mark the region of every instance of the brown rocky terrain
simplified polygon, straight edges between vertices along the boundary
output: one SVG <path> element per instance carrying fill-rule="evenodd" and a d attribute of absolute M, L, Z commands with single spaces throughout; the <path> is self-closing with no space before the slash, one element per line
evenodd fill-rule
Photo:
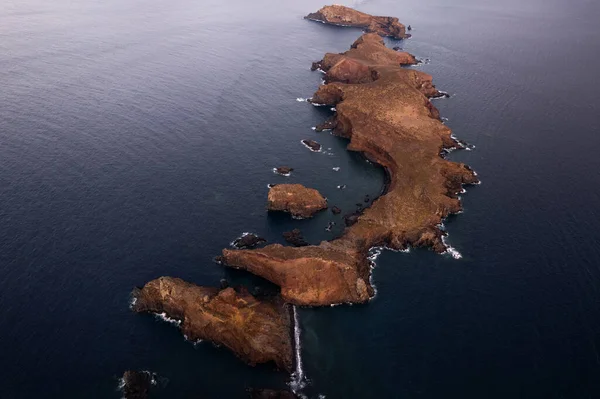
<path fill-rule="evenodd" d="M 326 84 L 319 87 L 311 102 L 336 107 L 336 113 L 330 123 L 334 134 L 349 139 L 348 150 L 361 152 L 370 160 L 385 168 L 390 180 L 383 195 L 373 201 L 370 207 L 353 216 L 342 237 L 316 246 L 286 247 L 276 244 L 254 250 L 223 250 L 222 262 L 227 265 L 249 271 L 280 285 L 283 299 L 297 305 L 326 305 L 343 302 L 357 303 L 367 301 L 375 292 L 370 283 L 370 269 L 367 255 L 370 247 L 385 246 L 392 249 L 403 249 L 408 246 L 429 247 L 440 253 L 446 250 L 439 225 L 445 217 L 462 209 L 458 196 L 463 184 L 478 183 L 475 173 L 466 165 L 449 161 L 440 156 L 444 149 L 461 147 L 451 136 L 450 128 L 441 123 L 438 111 L 428 99 L 440 94 L 432 83 L 431 76 L 422 72 L 401 67 L 402 60 L 409 61 L 410 57 L 386 48 L 378 34 L 364 34 L 344 54 L 327 54 L 317 65 L 326 72 Z M 341 10 L 327 7 L 310 16 L 347 24 L 354 20 L 333 19 L 333 15 L 322 10 Z"/>
<path fill-rule="evenodd" d="M 201 287 L 173 277 L 162 277 L 147 283 L 143 288 L 134 291 L 135 301 L 133 307 L 135 312 L 165 313 L 168 317 L 181 321 L 180 327 L 184 335 L 191 341 L 206 340 L 227 347 L 243 360 L 252 365 L 263 363 L 274 362 L 279 368 L 291 371 L 293 364 L 292 328 L 288 306 L 278 297 L 256 299 L 244 289 L 237 291 L 230 287 L 222 290 L 210 287 Z"/>
<path fill-rule="evenodd" d="M 271 187 L 268 194 L 268 204 L 267 209 L 270 211 L 282 211 L 289 212 L 292 216 L 300 218 L 307 218 L 311 217 L 317 212 L 327 208 L 327 200 L 316 190 L 311 188 L 307 188 L 299 184 L 278 184 Z"/>
<path fill-rule="evenodd" d="M 383 36 L 390 36 L 397 39 L 403 39 L 411 36 L 406 33 L 406 27 L 399 22 L 398 18 L 381 16 L 373 16 L 342 5 L 326 6 L 314 13 L 309 14 L 304 18 L 308 19 L 334 25 L 363 28 L 368 32 L 373 32 Z"/>

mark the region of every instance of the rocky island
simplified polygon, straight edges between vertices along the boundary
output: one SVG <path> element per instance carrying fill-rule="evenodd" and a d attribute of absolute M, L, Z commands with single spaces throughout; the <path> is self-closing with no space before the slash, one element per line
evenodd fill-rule
<path fill-rule="evenodd" d="M 211 287 L 201 287 L 173 277 L 162 277 L 147 283 L 143 288 L 134 290 L 134 302 L 132 306 L 134 311 L 162 314 L 179 321 L 182 332 L 190 341 L 206 340 L 223 345 L 231 350 L 239 357 L 251 365 L 272 362 L 282 369 L 291 371 L 293 363 L 292 328 L 289 309 L 278 296 L 259 300 L 250 294 L 243 288 L 237 291 L 230 287 L 221 290 Z"/>
<path fill-rule="evenodd" d="M 314 13 L 308 14 L 305 18 L 311 20 L 334 25 L 346 26 L 363 28 L 368 32 L 373 32 L 383 36 L 390 36 L 397 39 L 402 39 L 410 37 L 406 32 L 406 27 L 399 22 L 398 18 L 381 16 L 373 16 L 342 5 L 326 6 Z"/>
<path fill-rule="evenodd" d="M 297 218 L 309 218 L 319 211 L 327 208 L 327 201 L 317 190 L 305 187 L 299 184 L 278 184 L 271 187 L 268 194 L 268 202 L 267 209 L 270 211 L 282 211 L 287 212 Z"/>
<path fill-rule="evenodd" d="M 327 54 L 317 64 L 325 73 L 326 84 L 322 85 L 312 97 L 312 103 L 336 107 L 335 115 L 329 122 L 335 135 L 349 139 L 348 150 L 362 152 L 369 160 L 382 166 L 388 175 L 389 182 L 383 195 L 372 202 L 370 207 L 362 210 L 340 238 L 316 246 L 286 247 L 276 244 L 253 250 L 223 250 L 222 262 L 227 265 L 250 271 L 280 286 L 283 299 L 295 305 L 319 306 L 340 303 L 364 303 L 373 296 L 374 290 L 370 282 L 370 266 L 367 258 L 370 248 L 382 246 L 397 250 L 413 247 L 430 247 L 440 254 L 447 250 L 440 225 L 448 215 L 461 211 L 462 207 L 458 196 L 464 184 L 478 183 L 476 175 L 468 166 L 446 160 L 441 155 L 444 150 L 461 147 L 460 143 L 452 137 L 451 130 L 440 121 L 439 113 L 428 98 L 441 95 L 433 84 L 431 75 L 415 70 L 402 68 L 403 63 L 411 63 L 414 57 L 387 48 L 379 34 L 367 33 L 356 40 L 349 51 L 341 54 Z"/>

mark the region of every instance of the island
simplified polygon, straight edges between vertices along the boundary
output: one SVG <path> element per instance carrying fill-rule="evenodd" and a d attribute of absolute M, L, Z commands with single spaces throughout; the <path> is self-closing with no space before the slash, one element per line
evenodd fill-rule
<path fill-rule="evenodd" d="M 406 32 L 406 27 L 399 22 L 398 18 L 381 16 L 373 16 L 356 10 L 352 8 L 339 5 L 326 6 L 314 13 L 308 14 L 305 18 L 311 20 L 334 25 L 356 27 L 363 28 L 368 32 L 373 32 L 383 36 L 390 36 L 397 39 L 404 39 L 410 37 Z"/>
<path fill-rule="evenodd" d="M 361 152 L 371 161 L 383 167 L 386 172 L 388 181 L 383 194 L 364 209 L 346 219 L 348 226 L 341 237 L 312 246 L 288 247 L 276 244 L 253 250 L 222 250 L 221 263 L 232 267 L 247 270 L 280 286 L 284 300 L 295 305 L 320 306 L 344 303 L 362 303 L 368 301 L 375 293 L 370 281 L 371 269 L 368 257 L 371 247 L 384 247 L 396 250 L 403 250 L 409 247 L 429 247 L 440 254 L 447 251 L 441 226 L 445 218 L 462 210 L 459 194 L 465 185 L 478 183 L 476 173 L 466 165 L 450 161 L 441 156 L 449 149 L 461 148 L 462 144 L 453 138 L 451 130 L 441 122 L 438 111 L 429 99 L 442 95 L 432 83 L 432 76 L 417 70 L 402 68 L 404 63 L 415 58 L 387 48 L 379 34 L 366 33 L 353 43 L 350 50 L 341 54 L 327 54 L 317 64 L 325 73 L 325 84 L 321 85 L 311 99 L 314 104 L 335 107 L 335 114 L 328 123 L 335 135 L 349 139 L 348 150 Z"/>
<path fill-rule="evenodd" d="M 268 195 L 268 202 L 267 209 L 270 211 L 282 211 L 290 213 L 293 217 L 300 218 L 310 218 L 316 213 L 327 208 L 327 201 L 317 190 L 305 187 L 299 184 L 277 184 L 270 187 Z"/>
<path fill-rule="evenodd" d="M 178 321 L 184 335 L 189 341 L 207 340 L 227 347 L 243 360 L 252 365 L 272 362 L 281 369 L 291 372 L 293 363 L 292 325 L 289 307 L 277 296 L 258 299 L 242 288 L 237 291 L 230 287 L 221 290 L 213 287 L 201 287 L 184 281 L 178 278 L 161 277 L 146 284 L 143 288 L 134 290 L 134 299 L 132 307 L 134 311 L 161 314 Z"/>

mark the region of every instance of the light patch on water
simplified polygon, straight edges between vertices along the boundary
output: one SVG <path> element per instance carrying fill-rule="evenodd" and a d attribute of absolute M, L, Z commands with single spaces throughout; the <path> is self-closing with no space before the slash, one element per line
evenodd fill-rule
<path fill-rule="evenodd" d="M 340 170 L 340 167 L 333 167 L 332 170 L 336 171 L 336 172 Z"/>
<path fill-rule="evenodd" d="M 306 102 L 309 100 L 305 98 L 301 98 L 299 97 L 295 99 L 297 100 L 295 101 L 300 102 Z"/>

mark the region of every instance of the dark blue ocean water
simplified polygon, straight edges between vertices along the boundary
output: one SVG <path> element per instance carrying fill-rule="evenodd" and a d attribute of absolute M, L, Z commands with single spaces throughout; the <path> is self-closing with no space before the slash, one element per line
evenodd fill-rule
<path fill-rule="evenodd" d="M 294 181 L 317 188 L 335 204 L 348 211 L 367 194 L 377 196 L 384 180 L 380 169 L 345 151 L 346 141 L 310 129 L 331 113 L 295 99 L 311 97 L 322 77 L 308 68 L 327 51 L 345 51 L 361 32 L 304 21 L 302 16 L 323 6 L 318 1 L 100 0 L 3 0 L 0 9 L 0 398 L 118 398 L 117 379 L 126 369 L 152 369 L 165 379 L 155 398 L 243 398 L 245 387 L 284 387 L 290 377 L 267 366 L 249 368 L 228 351 L 203 343 L 194 347 L 171 325 L 128 310 L 130 289 L 164 274 L 212 286 L 224 277 L 238 283 L 260 284 L 264 282 L 214 264 L 211 258 L 243 231 L 255 232 L 274 242 L 282 242 L 281 232 L 299 226 L 312 243 L 340 234 L 340 219 L 325 212 L 308 222 L 265 213 L 267 183 Z M 435 102 L 457 136 L 476 146 L 475 150 L 453 153 L 451 159 L 471 164 L 484 182 L 464 195 L 465 213 L 447 220 L 450 243 L 464 255 L 460 261 L 424 250 L 380 255 L 373 277 L 379 293 L 369 305 L 300 310 L 304 363 L 310 382 L 305 394 L 330 398 L 600 398 L 600 247 L 597 229 L 600 210 L 599 112 L 600 5 L 594 0 L 455 0 L 409 1 L 375 0 L 348 4 L 373 14 L 393 15 L 412 25 L 414 37 L 400 45 L 429 63 L 417 67 L 434 75 L 436 85 L 453 97 Z M 313 154 L 299 143 L 306 138 L 318 139 L 328 151 Z M 274 175 L 270 168 L 286 164 L 296 169 L 290 179 Z M 324 230 L 330 220 L 338 222 L 334 232 Z"/>

